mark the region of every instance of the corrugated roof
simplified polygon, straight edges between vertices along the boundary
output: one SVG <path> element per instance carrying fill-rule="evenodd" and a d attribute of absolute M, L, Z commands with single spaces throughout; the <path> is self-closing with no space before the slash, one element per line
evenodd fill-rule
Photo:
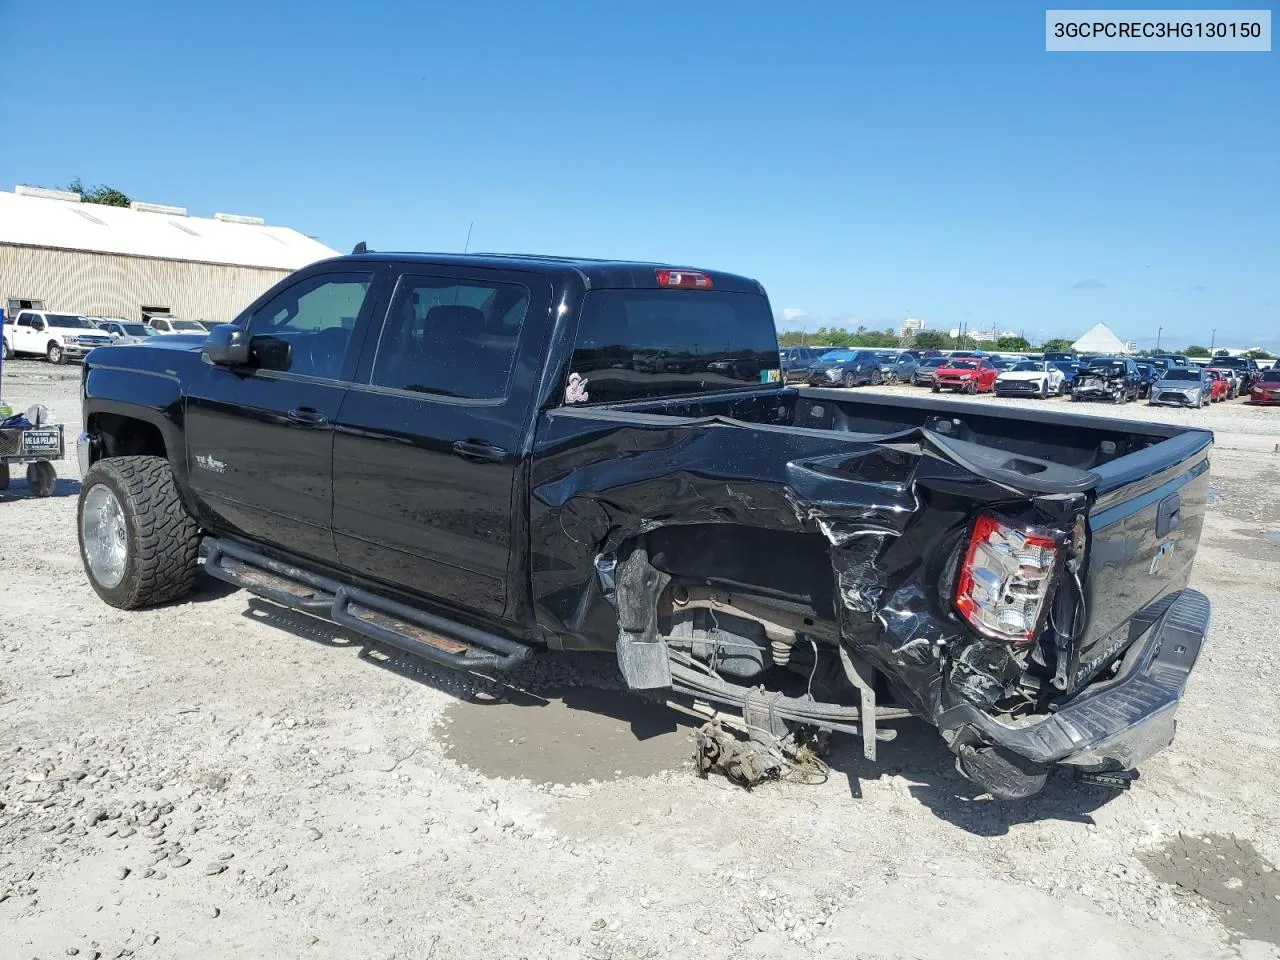
<path fill-rule="evenodd" d="M 290 228 L 140 211 L 124 208 L 0 192 L 0 243 L 189 261 L 292 270 L 338 254 L 333 249 Z"/>

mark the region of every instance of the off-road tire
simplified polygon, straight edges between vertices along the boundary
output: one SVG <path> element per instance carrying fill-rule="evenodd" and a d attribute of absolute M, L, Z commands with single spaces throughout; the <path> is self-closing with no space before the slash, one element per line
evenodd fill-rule
<path fill-rule="evenodd" d="M 29 490 L 32 496 L 38 498 L 46 498 L 52 496 L 56 487 L 57 477 L 56 470 L 49 461 L 37 461 L 27 465 L 26 476 Z"/>
<path fill-rule="evenodd" d="M 77 513 L 77 529 L 81 555 L 90 584 L 104 601 L 117 608 L 132 610 L 179 600 L 190 592 L 196 575 L 199 545 L 199 529 L 182 504 L 168 460 L 155 456 L 132 456 L 102 459 L 93 464 L 83 479 Z M 128 539 L 124 578 L 116 587 L 106 589 L 95 581 L 86 559 L 81 518 L 86 495 L 97 485 L 105 485 L 113 492 L 124 513 Z"/>

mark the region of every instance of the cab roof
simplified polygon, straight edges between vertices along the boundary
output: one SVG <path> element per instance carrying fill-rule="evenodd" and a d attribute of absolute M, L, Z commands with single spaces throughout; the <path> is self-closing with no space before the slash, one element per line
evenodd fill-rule
<path fill-rule="evenodd" d="M 380 251 L 354 254 L 334 259 L 326 262 L 369 263 L 374 262 L 414 263 L 429 266 L 500 269 L 546 275 L 553 280 L 571 273 L 577 275 L 587 288 L 659 288 L 657 270 L 675 270 L 700 273 L 711 278 L 713 290 L 743 293 L 764 294 L 763 286 L 757 281 L 741 275 L 689 266 L 654 262 L 610 260 L 548 255 L 493 253 L 462 254 Z"/>

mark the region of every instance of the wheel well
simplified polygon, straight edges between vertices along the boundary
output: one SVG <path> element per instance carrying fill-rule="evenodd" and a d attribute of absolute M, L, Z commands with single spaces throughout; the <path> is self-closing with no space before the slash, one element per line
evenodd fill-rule
<path fill-rule="evenodd" d="M 108 457 L 140 455 L 151 455 L 167 458 L 167 452 L 162 434 L 156 426 L 148 422 L 116 414 L 102 413 L 91 415 L 88 425 L 88 432 L 95 437 L 100 445 L 101 456 Z"/>

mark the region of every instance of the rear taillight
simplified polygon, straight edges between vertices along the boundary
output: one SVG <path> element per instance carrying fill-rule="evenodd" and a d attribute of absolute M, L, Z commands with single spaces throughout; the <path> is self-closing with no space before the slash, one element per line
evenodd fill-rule
<path fill-rule="evenodd" d="M 713 285 L 711 277 L 704 273 L 684 270 L 658 269 L 656 275 L 659 286 L 669 288 L 698 289 L 712 289 Z"/>
<path fill-rule="evenodd" d="M 955 603 L 958 610 L 975 630 L 989 637 L 1007 640 L 1017 647 L 1033 641 L 1040 627 L 1051 596 L 1063 554 L 1063 535 L 1046 529 L 1018 525 L 989 514 L 982 514 L 975 522 L 958 580 Z"/>

